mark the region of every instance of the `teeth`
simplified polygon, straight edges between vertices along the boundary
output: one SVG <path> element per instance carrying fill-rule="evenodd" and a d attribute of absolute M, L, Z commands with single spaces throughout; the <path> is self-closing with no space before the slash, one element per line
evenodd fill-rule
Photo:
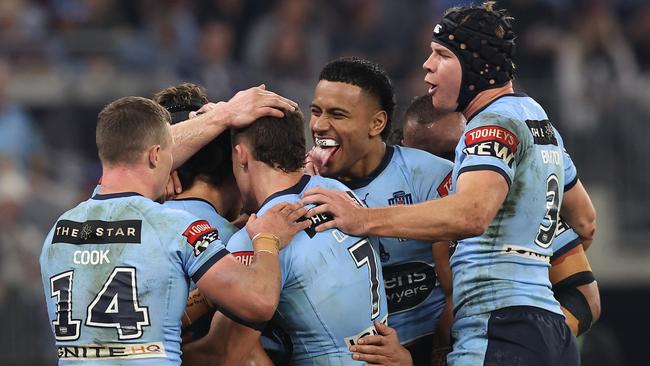
<path fill-rule="evenodd" d="M 339 144 L 336 140 L 330 139 L 322 139 L 316 138 L 315 140 L 315 144 L 320 147 L 334 147 L 339 146 Z"/>

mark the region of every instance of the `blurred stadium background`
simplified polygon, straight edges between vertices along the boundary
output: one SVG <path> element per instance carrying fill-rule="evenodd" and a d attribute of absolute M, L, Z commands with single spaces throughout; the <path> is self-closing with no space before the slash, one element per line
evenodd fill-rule
<path fill-rule="evenodd" d="M 298 101 L 307 114 L 318 71 L 331 58 L 346 55 L 362 56 L 383 64 L 393 78 L 401 111 L 413 97 L 426 92 L 421 65 L 427 56 L 432 27 L 445 8 L 469 2 L 460 0 L 157 0 L 0 0 L 0 365 L 55 365 L 56 353 L 46 314 L 38 262 L 43 238 L 58 215 L 88 197 L 101 172 L 93 139 L 97 112 L 108 102 L 124 95 L 150 96 L 157 90 L 182 80 L 203 84 L 214 101 L 228 99 L 236 90 L 263 83 L 270 89 Z M 497 2 L 514 16 L 518 40 L 516 87 L 540 101 L 560 130 L 598 210 L 598 235 L 588 254 L 601 288 L 603 316 L 584 341 L 584 365 L 648 365 L 648 351 L 643 332 L 650 328 L 650 260 L 649 169 L 650 107 L 650 2 L 643 0 L 505 0 Z M 394 119 L 398 123 L 402 115 L 398 109 Z"/>

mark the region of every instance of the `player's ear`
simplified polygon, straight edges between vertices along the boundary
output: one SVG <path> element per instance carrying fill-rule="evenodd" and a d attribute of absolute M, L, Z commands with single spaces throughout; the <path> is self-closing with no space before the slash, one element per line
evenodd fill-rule
<path fill-rule="evenodd" d="M 148 160 L 150 168 L 154 168 L 157 167 L 160 161 L 160 154 L 161 146 L 159 145 L 152 145 L 148 150 L 147 157 L 148 155 Z"/>
<path fill-rule="evenodd" d="M 250 155 L 250 151 L 246 145 L 241 143 L 239 143 L 233 146 L 233 160 L 236 164 L 235 169 L 242 169 L 247 170 Z"/>
<path fill-rule="evenodd" d="M 381 134 L 381 133 L 385 128 L 387 123 L 388 117 L 387 113 L 383 109 L 373 115 L 369 130 L 369 136 L 374 137 Z"/>

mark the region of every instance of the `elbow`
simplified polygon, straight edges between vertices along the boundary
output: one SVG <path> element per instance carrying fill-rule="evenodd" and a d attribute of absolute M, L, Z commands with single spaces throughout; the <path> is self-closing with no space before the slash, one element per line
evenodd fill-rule
<path fill-rule="evenodd" d="M 474 237 L 482 235 L 487 229 L 491 221 L 488 219 L 487 215 L 483 215 L 479 213 L 464 216 L 464 219 L 461 223 L 461 227 L 459 228 L 459 232 L 460 236 L 467 238 L 468 237 Z"/>
<path fill-rule="evenodd" d="M 272 318 L 276 310 L 280 296 L 264 296 L 258 295 L 249 299 L 248 304 L 248 309 L 244 309 L 244 314 L 239 314 L 245 320 L 257 323 L 266 322 Z M 257 293 L 261 295 L 261 292 Z"/>

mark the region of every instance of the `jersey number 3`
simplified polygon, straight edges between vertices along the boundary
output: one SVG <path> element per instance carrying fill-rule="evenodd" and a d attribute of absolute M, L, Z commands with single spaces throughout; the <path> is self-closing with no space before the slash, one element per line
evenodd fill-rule
<path fill-rule="evenodd" d="M 355 262 L 358 269 L 367 264 L 369 269 L 371 302 L 372 307 L 371 320 L 374 320 L 380 313 L 380 302 L 379 275 L 376 257 L 369 240 L 365 238 L 348 248 L 348 250 Z"/>
<path fill-rule="evenodd" d="M 147 306 L 140 306 L 138 302 L 135 267 L 115 267 L 99 292 L 87 307 L 85 326 L 113 328 L 117 329 L 119 340 L 139 339 L 143 333 L 142 327 L 150 325 Z M 66 271 L 50 278 L 51 296 L 56 298 L 56 319 L 53 323 L 56 340 L 64 341 L 75 340 L 80 337 L 80 319 L 72 319 L 72 297 L 73 271 Z"/>
<path fill-rule="evenodd" d="M 543 248 L 548 248 L 551 244 L 555 236 L 558 224 L 560 196 L 558 179 L 556 175 L 552 174 L 547 178 L 546 209 L 546 213 L 543 221 L 540 225 L 535 241 L 536 244 Z"/>

